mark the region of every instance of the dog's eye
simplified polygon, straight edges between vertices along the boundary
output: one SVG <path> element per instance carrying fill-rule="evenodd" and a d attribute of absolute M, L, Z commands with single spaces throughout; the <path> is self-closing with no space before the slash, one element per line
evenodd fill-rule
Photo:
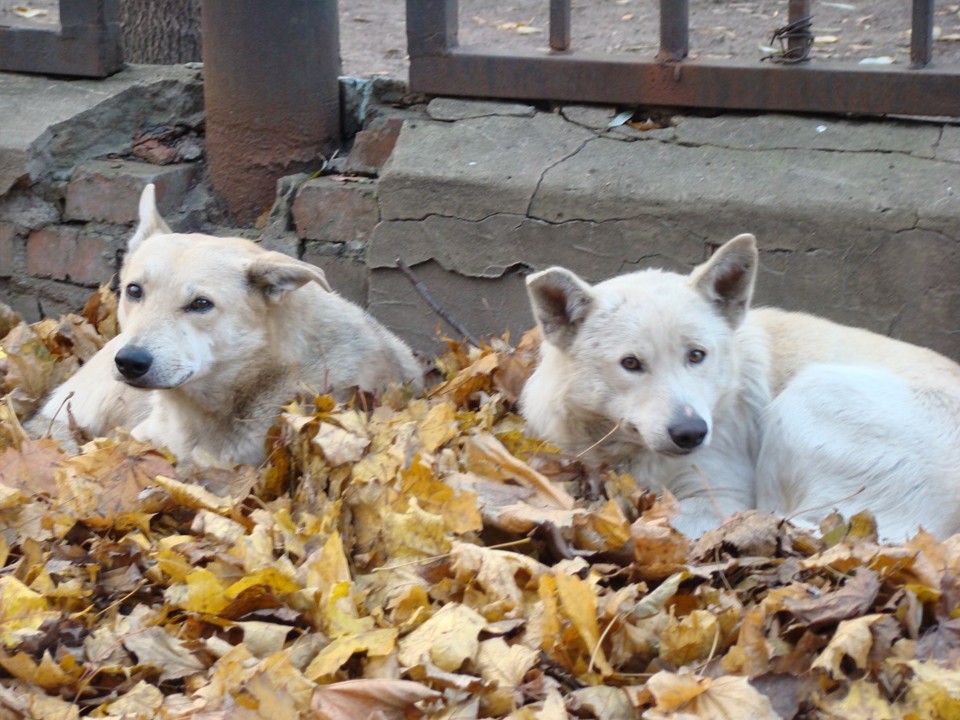
<path fill-rule="evenodd" d="M 689 363 L 694 364 L 698 364 L 704 361 L 707 355 L 706 352 L 700 349 L 692 349 L 688 351 L 687 358 Z"/>
<path fill-rule="evenodd" d="M 186 307 L 186 310 L 193 312 L 205 312 L 210 310 L 214 307 L 214 303 L 206 297 L 198 296 L 191 301 Z"/>
<path fill-rule="evenodd" d="M 142 299 L 143 295 L 142 287 L 135 283 L 126 284 L 125 291 L 126 297 L 131 300 L 136 301 Z"/>
<path fill-rule="evenodd" d="M 642 372 L 644 368 L 642 361 L 635 356 L 629 355 L 621 359 L 620 364 L 625 369 L 632 372 Z"/>

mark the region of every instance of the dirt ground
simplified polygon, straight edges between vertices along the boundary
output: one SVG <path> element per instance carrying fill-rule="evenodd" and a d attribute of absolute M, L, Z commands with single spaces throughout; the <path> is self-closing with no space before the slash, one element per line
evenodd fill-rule
<path fill-rule="evenodd" d="M 813 3 L 813 30 L 817 39 L 812 55 L 813 59 L 840 59 L 858 61 L 871 57 L 898 64 L 909 64 L 910 3 L 903 0 L 856 0 L 849 2 L 818 2 Z M 761 58 L 774 30 L 785 24 L 787 0 L 690 0 L 691 30 L 691 56 L 719 58 Z M 339 4 L 341 49 L 344 73 L 358 76 L 387 75 L 406 78 L 405 0 L 342 0 Z M 659 0 L 572 0 L 573 48 L 584 50 L 635 54 L 647 59 L 657 52 Z M 460 45 L 490 45 L 502 48 L 517 47 L 547 50 L 549 21 L 547 0 L 460 0 Z M 960 67 L 960 4 L 937 3 L 935 23 L 935 64 L 945 67 Z M 0 0 L 0 25 L 48 26 L 58 23 L 58 0 Z"/>

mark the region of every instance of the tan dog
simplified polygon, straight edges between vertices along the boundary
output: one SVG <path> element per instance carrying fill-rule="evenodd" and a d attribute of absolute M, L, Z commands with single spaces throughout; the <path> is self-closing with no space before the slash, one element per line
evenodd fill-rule
<path fill-rule="evenodd" d="M 44 427 L 43 419 L 57 415 L 65 401 L 78 424 L 97 435 L 117 426 L 133 427 L 133 435 L 167 447 L 184 461 L 257 464 L 264 459 L 264 436 L 283 404 L 300 391 L 331 392 L 356 387 L 374 392 L 392 382 L 408 382 L 418 388 L 422 372 L 408 347 L 361 309 L 331 292 L 321 269 L 242 239 L 172 233 L 157 212 L 152 184 L 146 187 L 140 199 L 139 225 L 129 244 L 121 276 L 120 325 L 122 332 L 47 400 L 34 427 Z"/>
<path fill-rule="evenodd" d="M 591 286 L 566 269 L 552 268 L 527 278 L 532 308 L 544 337 L 540 364 L 523 391 L 522 410 L 533 431 L 574 452 L 586 451 L 594 459 L 624 466 L 642 483 L 675 494 L 682 507 L 678 528 L 697 536 L 736 510 L 758 507 L 816 522 L 835 507 L 848 515 L 867 508 L 876 515 L 881 535 L 901 540 L 923 527 L 941 537 L 960 531 L 960 366 L 932 351 L 814 317 L 771 309 L 749 310 L 758 261 L 754 236 L 738 235 L 688 277 L 654 270 L 632 273 Z"/>

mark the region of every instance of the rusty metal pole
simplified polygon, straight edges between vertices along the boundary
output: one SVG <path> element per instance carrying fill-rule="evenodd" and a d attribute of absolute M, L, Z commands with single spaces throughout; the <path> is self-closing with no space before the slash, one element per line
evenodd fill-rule
<path fill-rule="evenodd" d="M 212 184 L 236 222 L 248 224 L 271 206 L 278 177 L 320 166 L 321 154 L 328 157 L 340 143 L 339 77 L 340 69 L 337 0 L 202 0 L 202 33 L 205 87 L 207 155 Z"/>
<path fill-rule="evenodd" d="M 913 0 L 912 8 L 911 39 L 911 68 L 923 68 L 932 61 L 933 53 L 934 7 L 934 0 Z"/>
<path fill-rule="evenodd" d="M 571 0 L 550 0 L 550 47 L 552 51 L 559 52 L 566 51 L 570 48 L 571 34 Z"/>
<path fill-rule="evenodd" d="M 657 60 L 661 62 L 678 62 L 682 60 L 688 55 L 689 47 L 689 0 L 660 0 L 660 45 Z"/>

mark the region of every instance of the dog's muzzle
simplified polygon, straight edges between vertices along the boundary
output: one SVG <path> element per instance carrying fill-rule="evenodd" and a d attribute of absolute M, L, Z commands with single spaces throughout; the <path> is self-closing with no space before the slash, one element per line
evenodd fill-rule
<path fill-rule="evenodd" d="M 700 446 L 704 441 L 708 433 L 709 429 L 706 421 L 699 417 L 693 416 L 676 423 L 668 428 L 668 434 L 675 445 L 683 452 L 689 452 Z"/>
<path fill-rule="evenodd" d="M 150 370 L 153 362 L 153 355 L 143 347 L 128 345 L 116 352 L 115 361 L 117 369 L 126 381 L 136 385 L 139 380 Z"/>

